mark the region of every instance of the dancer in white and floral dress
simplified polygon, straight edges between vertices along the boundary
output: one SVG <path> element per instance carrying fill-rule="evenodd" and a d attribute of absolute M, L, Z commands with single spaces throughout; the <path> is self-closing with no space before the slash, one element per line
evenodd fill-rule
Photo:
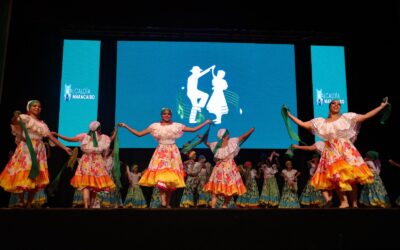
<path fill-rule="evenodd" d="M 350 206 L 345 192 L 350 191 L 350 201 L 352 207 L 357 207 L 357 184 L 367 184 L 373 182 L 373 174 L 354 145 L 353 144 L 357 137 L 361 123 L 370 118 L 376 115 L 388 105 L 386 97 L 379 106 L 365 114 L 357 114 L 352 112 L 341 114 L 340 110 L 341 104 L 339 100 L 333 100 L 329 105 L 329 115 L 326 119 L 321 117 L 305 122 L 295 117 L 287 109 L 287 116 L 291 119 L 298 125 L 313 132 L 325 141 L 325 145 L 321 155 L 321 159 L 314 175 L 311 180 L 311 184 L 316 188 L 320 190 L 336 190 L 338 194 L 340 202 L 340 208 L 346 208 Z M 326 197 L 326 203 L 331 202 L 332 197 Z"/>
<path fill-rule="evenodd" d="M 72 150 L 61 143 L 52 135 L 46 123 L 40 119 L 42 108 L 40 101 L 36 100 L 32 100 L 27 103 L 27 114 L 23 114 L 16 112 L 13 119 L 14 125 L 20 129 L 19 133 L 22 137 L 19 141 L 14 153 L 11 157 L 4 169 L 0 175 L 0 185 L 5 191 L 18 194 L 20 202 L 25 207 L 31 207 L 33 199 L 36 194 L 40 189 L 44 189 L 49 183 L 49 177 L 47 159 L 46 148 L 42 138 L 48 137 L 50 141 L 62 149 L 70 155 L 72 155 Z M 25 201 L 24 192 L 28 192 L 27 200 Z"/>
<path fill-rule="evenodd" d="M 217 136 L 220 141 L 210 143 L 206 142 L 206 145 L 210 148 L 214 155 L 214 157 L 217 161 L 209 180 L 204 187 L 204 191 L 210 192 L 212 195 L 212 202 L 211 207 L 216 209 L 217 197 L 219 196 L 223 196 L 224 200 L 222 208 L 227 208 L 231 200 L 234 195 L 241 195 L 246 192 L 246 188 L 243 182 L 236 164 L 234 158 L 239 152 L 241 142 L 245 140 L 254 132 L 254 128 L 251 128 L 250 130 L 239 137 L 230 138 L 228 129 L 223 128 L 218 131 Z"/>
<path fill-rule="evenodd" d="M 95 200 L 98 192 L 105 191 L 111 191 L 115 189 L 116 185 L 107 171 L 107 164 L 104 158 L 104 154 L 109 150 L 111 139 L 109 136 L 101 133 L 101 129 L 100 122 L 94 121 L 89 124 L 89 133 L 82 133 L 72 138 L 61 135 L 55 132 L 51 132 L 55 135 L 64 140 L 74 142 L 80 142 L 80 146 L 83 153 L 80 159 L 74 176 L 70 182 L 73 187 L 79 190 L 82 190 L 84 203 L 84 208 L 90 208 Z"/>
<path fill-rule="evenodd" d="M 180 152 L 175 143 L 176 139 L 182 136 L 183 132 L 195 132 L 197 131 L 206 125 L 212 123 L 212 120 L 207 120 L 195 127 L 187 127 L 183 124 L 174 122 L 172 120 L 172 111 L 168 108 L 163 108 L 161 111 L 161 121 L 152 124 L 147 128 L 141 131 L 136 130 L 123 123 L 117 124 L 121 127 L 127 128 L 133 134 L 140 137 L 149 134 L 151 134 L 159 143 L 151 159 L 148 167 L 144 172 L 139 182 L 140 186 L 156 187 L 159 189 L 162 207 L 170 207 L 170 201 L 172 192 L 179 188 L 185 187 L 183 166 Z"/>

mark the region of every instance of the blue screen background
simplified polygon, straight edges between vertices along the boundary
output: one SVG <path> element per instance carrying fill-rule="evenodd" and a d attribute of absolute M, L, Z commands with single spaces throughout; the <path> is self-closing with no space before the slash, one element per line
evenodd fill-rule
<path fill-rule="evenodd" d="M 348 111 L 346 74 L 345 61 L 345 52 L 343 46 L 311 46 L 312 74 L 314 112 L 314 116 L 327 118 L 329 111 L 329 104 L 332 100 L 337 99 L 341 101 L 341 112 L 343 113 Z M 316 137 L 316 140 L 321 140 L 320 138 Z"/>
<path fill-rule="evenodd" d="M 88 132 L 89 123 L 94 120 L 97 120 L 98 106 L 100 58 L 100 41 L 76 40 L 64 40 L 62 67 L 61 90 L 60 96 L 59 133 L 68 137 L 73 137 L 80 133 Z M 66 146 L 77 146 L 79 143 L 72 142 L 68 142 L 61 140 Z"/>
<path fill-rule="evenodd" d="M 226 71 L 225 79 L 228 84 L 228 89 L 224 91 L 229 110 L 228 114 L 222 116 L 222 123 L 211 127 L 209 141 L 217 141 L 216 134 L 219 128 L 228 128 L 232 137 L 239 136 L 253 127 L 257 128 L 252 136 L 243 144 L 242 148 L 267 148 L 275 149 L 286 148 L 292 143 L 289 137 L 280 112 L 283 103 L 289 106 L 293 114 L 297 114 L 297 110 L 294 45 L 284 44 L 219 43 L 209 42 L 160 42 L 138 41 L 119 41 L 117 47 L 117 62 L 115 122 L 124 122 L 133 128 L 140 131 L 148 127 L 151 123 L 160 121 L 161 117 L 160 112 L 162 107 L 170 107 L 173 112 L 173 120 L 184 124 L 189 127 L 193 127 L 198 124 L 189 123 L 191 104 L 186 94 L 187 79 L 193 66 L 198 66 L 203 70 L 215 64 L 215 72 L 222 70 Z M 157 144 L 150 135 L 140 138 L 136 137 L 125 129 L 119 129 L 120 148 L 154 148 Z M 212 96 L 212 86 L 212 74 L 208 73 L 199 79 L 198 88 Z M 181 146 L 186 142 L 205 132 L 206 127 L 196 133 L 186 133 L 177 141 L 177 145 Z M 199 123 L 205 119 L 215 119 L 215 115 L 203 107 Z"/>

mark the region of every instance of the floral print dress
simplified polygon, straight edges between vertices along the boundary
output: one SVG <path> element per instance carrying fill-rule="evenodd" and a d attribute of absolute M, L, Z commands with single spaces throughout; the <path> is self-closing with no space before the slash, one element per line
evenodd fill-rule
<path fill-rule="evenodd" d="M 373 182 L 373 174 L 353 144 L 359 131 L 359 124 L 356 119 L 359 115 L 355 113 L 343 113 L 338 120 L 328 122 L 323 118 L 316 118 L 311 120 L 311 124 L 313 132 L 325 141 L 325 145 L 321 155 L 321 159 L 314 175 L 311 180 L 311 185 L 318 189 L 327 190 L 332 190 L 337 187 L 343 191 L 348 191 L 352 190 L 351 185 L 355 183 L 365 184 Z"/>
<path fill-rule="evenodd" d="M 231 138 L 228 142 L 227 146 L 219 148 L 214 156 L 217 160 L 218 159 L 209 179 L 209 180 L 204 187 L 203 190 L 217 195 L 231 196 L 234 195 L 241 195 L 246 192 L 246 188 L 243 182 L 238 168 L 234 160 L 234 158 L 238 153 L 240 149 L 239 144 L 239 138 Z M 210 149 L 213 151 L 217 144 L 217 142 L 212 142 L 214 143 L 210 143 Z"/>

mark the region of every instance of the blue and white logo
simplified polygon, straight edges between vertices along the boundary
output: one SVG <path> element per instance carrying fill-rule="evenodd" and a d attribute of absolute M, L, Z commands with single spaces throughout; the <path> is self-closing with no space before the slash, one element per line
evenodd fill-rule
<path fill-rule="evenodd" d="M 66 101 L 70 101 L 72 98 L 72 89 L 70 84 L 65 84 L 64 87 L 64 100 Z"/>
<path fill-rule="evenodd" d="M 88 88 L 77 88 L 73 89 L 72 86 L 72 84 L 65 84 L 64 87 L 64 100 L 66 101 L 75 100 L 73 99 L 88 100 L 95 100 L 96 98 L 97 97 L 93 94 L 91 94 L 91 90 Z"/>

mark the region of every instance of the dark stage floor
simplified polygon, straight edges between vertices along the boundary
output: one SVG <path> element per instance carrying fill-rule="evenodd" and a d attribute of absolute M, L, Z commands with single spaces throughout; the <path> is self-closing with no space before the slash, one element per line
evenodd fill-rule
<path fill-rule="evenodd" d="M 181 208 L 163 209 L 75 209 L 53 208 L 31 209 L 0 209 L 1 240 L 13 243 L 19 249 L 122 249 L 195 249 L 248 249 L 257 247 L 257 249 L 400 249 L 398 228 L 400 224 L 400 208 L 381 209 L 360 208 L 354 209 L 340 209 L 336 208 L 314 209 L 303 208 L 299 209 L 188 209 Z"/>

